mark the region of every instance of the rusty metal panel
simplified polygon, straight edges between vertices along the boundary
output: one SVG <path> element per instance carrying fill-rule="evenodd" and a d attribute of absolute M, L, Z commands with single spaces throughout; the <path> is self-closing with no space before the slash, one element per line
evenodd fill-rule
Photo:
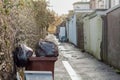
<path fill-rule="evenodd" d="M 108 25 L 108 60 L 109 64 L 110 64 L 120 69 L 120 7 L 118 8 L 113 10 L 107 14 L 107 18 L 108 22 L 107 21 Z"/>
<path fill-rule="evenodd" d="M 102 38 L 101 51 L 101 55 L 102 61 L 106 62 L 107 63 L 108 62 L 107 55 L 108 55 L 107 52 L 108 54 L 107 49 L 107 16 L 105 15 L 103 16 L 101 16 L 103 21 L 102 28 Z"/>
<path fill-rule="evenodd" d="M 83 23 L 81 22 L 75 26 L 77 26 L 77 45 L 80 49 L 84 49 L 84 40 L 83 27 Z"/>

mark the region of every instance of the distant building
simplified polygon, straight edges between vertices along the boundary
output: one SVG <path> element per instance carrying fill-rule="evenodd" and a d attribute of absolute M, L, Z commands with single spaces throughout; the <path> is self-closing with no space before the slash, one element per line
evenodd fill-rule
<path fill-rule="evenodd" d="M 90 2 L 86 1 L 88 0 L 84 0 L 82 1 L 73 3 L 73 11 L 70 11 L 69 15 L 68 13 L 68 17 L 66 23 L 67 37 L 68 41 L 72 43 L 77 46 L 79 46 L 80 43 L 80 48 L 83 48 L 83 45 L 82 44 L 84 43 L 83 38 L 83 27 L 81 21 L 82 23 L 81 19 L 84 14 L 94 11 L 90 9 Z M 79 32 L 79 36 L 78 34 Z"/>
<path fill-rule="evenodd" d="M 93 9 L 108 9 L 113 7 L 119 4 L 120 4 L 120 0 L 90 0 L 90 8 Z"/>
<path fill-rule="evenodd" d="M 74 10 L 83 9 L 90 9 L 90 5 L 89 2 L 77 2 L 73 4 Z"/>
<path fill-rule="evenodd" d="M 104 3 L 104 0 L 90 0 L 90 8 L 93 9 L 105 9 L 106 7 L 104 5 L 105 1 Z"/>
<path fill-rule="evenodd" d="M 110 7 L 113 7 L 120 4 L 120 0 L 110 0 L 111 2 L 109 3 L 111 3 Z"/>
<path fill-rule="evenodd" d="M 73 5 L 74 12 L 87 12 L 88 11 L 89 13 L 90 9 L 90 2 L 75 2 Z"/>

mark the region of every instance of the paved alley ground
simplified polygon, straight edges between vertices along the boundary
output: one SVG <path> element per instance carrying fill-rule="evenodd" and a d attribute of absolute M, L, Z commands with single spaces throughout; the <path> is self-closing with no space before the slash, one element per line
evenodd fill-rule
<path fill-rule="evenodd" d="M 74 47 L 74 45 L 67 43 L 60 43 L 59 46 L 59 55 L 58 59 L 55 64 L 55 80 L 120 80 L 120 74 L 115 73 L 115 70 L 108 65 L 105 64 L 97 60 L 92 56 L 84 52 L 84 53 L 79 50 L 78 48 Z"/>

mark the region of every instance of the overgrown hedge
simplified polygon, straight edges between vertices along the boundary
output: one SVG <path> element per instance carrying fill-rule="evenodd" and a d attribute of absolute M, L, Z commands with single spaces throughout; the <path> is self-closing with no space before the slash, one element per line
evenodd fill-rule
<path fill-rule="evenodd" d="M 0 0 L 0 80 L 14 80 L 14 70 L 15 72 L 14 66 L 12 54 L 12 52 L 17 45 L 21 43 L 25 43 L 26 44 L 32 48 L 34 49 L 35 45 L 39 40 L 40 38 L 44 38 L 45 34 L 46 36 L 46 31 L 50 23 L 52 23 L 53 20 L 54 22 L 54 14 L 51 13 L 47 8 L 47 2 L 44 0 L 40 0 L 36 2 L 35 2 L 31 0 Z"/>

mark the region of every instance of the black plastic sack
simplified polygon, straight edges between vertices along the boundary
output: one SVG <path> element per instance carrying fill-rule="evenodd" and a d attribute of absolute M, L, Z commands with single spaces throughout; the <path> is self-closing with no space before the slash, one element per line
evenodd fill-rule
<path fill-rule="evenodd" d="M 33 50 L 25 45 L 23 44 L 22 44 L 17 47 L 16 48 L 13 52 L 14 56 L 14 61 L 18 68 L 19 67 L 25 67 L 26 66 L 28 62 L 28 58 L 32 56 L 33 52 Z"/>
<path fill-rule="evenodd" d="M 56 44 L 52 42 L 48 41 L 42 41 L 44 40 L 40 41 L 37 45 L 37 47 L 35 53 L 37 57 L 42 57 L 40 56 L 49 57 L 57 57 L 58 55 L 58 48 Z"/>

